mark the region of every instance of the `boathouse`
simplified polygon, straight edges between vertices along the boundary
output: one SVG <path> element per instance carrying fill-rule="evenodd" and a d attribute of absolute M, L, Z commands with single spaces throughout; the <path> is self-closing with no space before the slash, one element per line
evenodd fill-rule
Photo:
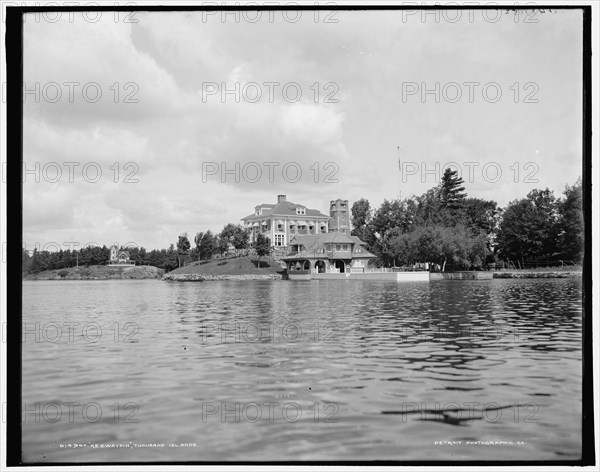
<path fill-rule="evenodd" d="M 295 235 L 291 240 L 289 246 L 291 251 L 281 259 L 286 263 L 288 274 L 322 274 L 363 273 L 368 269 L 370 260 L 376 256 L 366 250 L 365 243 L 356 236 L 352 236 L 338 231 L 334 231 L 325 234 L 309 235 Z"/>

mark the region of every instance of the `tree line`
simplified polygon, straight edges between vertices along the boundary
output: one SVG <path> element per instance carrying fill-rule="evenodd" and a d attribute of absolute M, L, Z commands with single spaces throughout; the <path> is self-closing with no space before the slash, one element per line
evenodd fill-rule
<path fill-rule="evenodd" d="M 256 240 L 252 245 L 250 242 L 250 233 L 240 225 L 235 225 L 229 222 L 219 234 L 214 234 L 209 230 L 205 232 L 198 232 L 194 238 L 195 247 L 192 249 L 187 233 L 180 235 L 178 240 L 177 247 L 180 266 L 191 261 L 196 261 L 209 260 L 216 256 L 223 257 L 227 254 L 238 256 L 245 253 L 246 250 L 252 249 L 259 258 L 269 255 L 271 251 L 270 239 L 261 233 L 257 234 Z"/>
<path fill-rule="evenodd" d="M 430 261 L 438 270 L 480 269 L 495 263 L 505 262 L 518 267 L 544 263 L 550 265 L 564 261 L 577 264 L 581 262 L 583 251 L 583 219 L 581 178 L 572 186 L 566 186 L 562 197 L 556 198 L 550 189 L 532 190 L 526 197 L 512 201 L 504 208 L 499 208 L 495 201 L 467 197 L 463 179 L 450 169 L 446 169 L 439 184 L 421 195 L 404 199 L 386 200 L 373 212 L 368 200 L 363 198 L 355 202 L 351 208 L 353 229 L 352 234 L 361 238 L 367 245 L 367 249 L 376 255 L 375 264 L 388 267 L 407 266 Z"/>
<path fill-rule="evenodd" d="M 260 233 L 257 237 L 255 243 L 251 245 L 249 241 L 249 233 L 240 225 L 229 224 L 226 225 L 219 234 L 213 234 L 210 230 L 197 233 L 194 239 L 195 247 L 192 248 L 187 234 L 180 235 L 176 244 L 170 244 L 169 249 L 156 249 L 148 251 L 145 247 L 120 247 L 119 251 L 128 251 L 130 260 L 137 265 L 148 265 L 158 267 L 168 272 L 194 261 L 209 260 L 216 256 L 222 257 L 226 255 L 239 256 L 246 250 L 253 249 L 255 254 L 260 258 L 270 254 L 270 239 Z M 32 254 L 22 248 L 22 271 L 27 274 L 34 274 L 48 270 L 58 270 L 78 266 L 105 265 L 110 259 L 110 248 L 105 245 L 85 247 L 79 250 L 67 250 L 51 251 L 34 249 Z"/>
<path fill-rule="evenodd" d="M 389 267 L 409 266 L 425 262 L 433 263 L 439 270 L 480 269 L 495 263 L 504 262 L 517 266 L 540 263 L 559 263 L 563 261 L 580 264 L 583 256 L 583 232 L 582 183 L 580 178 L 573 186 L 566 186 L 562 196 L 557 198 L 550 189 L 534 189 L 524 198 L 513 200 L 504 208 L 499 208 L 495 201 L 468 197 L 462 180 L 454 170 L 446 169 L 439 184 L 421 195 L 404 199 L 386 200 L 373 211 L 368 200 L 363 198 L 355 202 L 351 208 L 353 233 L 366 243 L 368 250 L 375 254 L 375 265 Z M 198 232 L 193 239 L 194 248 L 186 234 L 179 235 L 177 242 L 166 249 L 147 250 L 143 247 L 122 247 L 137 265 L 150 265 L 169 271 L 195 261 L 209 260 L 215 257 L 238 256 L 251 251 L 260 258 L 271 254 L 270 239 L 259 233 L 254 244 L 250 244 L 250 233 L 240 225 L 228 223 L 218 235 L 210 231 Z M 110 248 L 95 246 L 81 249 L 55 252 L 34 250 L 31 256 L 24 248 L 22 252 L 23 272 L 33 274 L 43 271 L 82 266 L 106 264 L 110 258 Z"/>

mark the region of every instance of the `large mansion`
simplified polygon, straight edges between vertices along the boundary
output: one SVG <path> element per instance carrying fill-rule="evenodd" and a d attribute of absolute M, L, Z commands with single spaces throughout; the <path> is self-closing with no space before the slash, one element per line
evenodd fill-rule
<path fill-rule="evenodd" d="M 261 204 L 256 206 L 253 214 L 242 219 L 243 225 L 250 233 L 252 243 L 260 232 L 269 238 L 273 246 L 288 251 L 282 260 L 286 262 L 289 271 L 312 271 L 319 273 L 363 272 L 374 255 L 366 250 L 363 243 L 358 237 L 350 235 L 351 231 L 348 201 L 339 199 L 330 201 L 330 215 L 328 216 L 315 209 L 287 201 L 286 195 L 278 195 L 276 204 Z"/>
<path fill-rule="evenodd" d="M 261 233 L 269 238 L 274 247 L 287 247 L 292 239 L 297 236 L 324 234 L 336 230 L 345 233 L 350 231 L 348 202 L 343 200 L 331 201 L 331 216 L 326 215 L 315 209 L 310 209 L 305 206 L 287 201 L 286 195 L 278 195 L 276 204 L 265 203 L 256 206 L 254 213 L 242 219 L 243 226 L 251 232 L 251 241 L 254 242 L 257 234 Z"/>

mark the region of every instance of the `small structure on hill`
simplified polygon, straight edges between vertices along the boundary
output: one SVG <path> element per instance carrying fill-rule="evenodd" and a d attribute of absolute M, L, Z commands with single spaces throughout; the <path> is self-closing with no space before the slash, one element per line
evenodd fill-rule
<path fill-rule="evenodd" d="M 135 266 L 135 262 L 130 259 L 130 255 L 128 251 L 121 250 L 120 252 L 118 247 L 115 243 L 111 248 L 110 259 L 107 265 L 114 267 L 115 266 Z"/>

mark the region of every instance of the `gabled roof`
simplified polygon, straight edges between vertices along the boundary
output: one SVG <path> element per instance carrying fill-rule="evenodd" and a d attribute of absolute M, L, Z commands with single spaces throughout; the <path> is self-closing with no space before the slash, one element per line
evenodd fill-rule
<path fill-rule="evenodd" d="M 356 251 L 354 252 L 352 257 L 355 258 L 375 258 L 376 256 L 372 253 L 363 248 L 361 252 L 357 253 Z"/>
<path fill-rule="evenodd" d="M 376 256 L 361 246 L 361 252 L 355 252 L 358 245 L 363 246 L 366 244 L 356 236 L 349 236 L 340 232 L 335 231 L 326 234 L 310 235 L 297 235 L 293 237 L 289 244 L 294 245 L 298 244 L 304 248 L 299 252 L 293 251 L 281 259 L 286 260 L 291 260 L 301 258 L 338 259 L 370 259 Z M 355 244 L 353 252 L 345 251 L 326 251 L 317 253 L 318 250 L 323 248 L 324 244 Z"/>
<path fill-rule="evenodd" d="M 254 218 L 262 218 L 272 216 L 291 216 L 300 218 L 304 217 L 305 218 L 315 217 L 320 218 L 330 218 L 317 210 L 308 208 L 302 205 L 287 201 L 286 201 L 275 204 L 267 204 L 257 205 L 257 207 L 262 207 L 263 209 L 261 215 L 251 214 L 241 219 L 244 220 Z M 295 212 L 297 207 L 306 208 L 305 214 L 300 215 Z"/>
<path fill-rule="evenodd" d="M 351 243 L 365 244 L 357 237 L 352 237 L 340 232 L 335 231 L 329 233 L 314 235 L 297 235 L 293 237 L 289 244 L 299 244 L 305 247 L 306 250 L 315 249 L 321 247 L 325 244 L 353 244 Z"/>
<path fill-rule="evenodd" d="M 358 236 L 353 235 L 349 236 L 353 239 L 356 244 L 365 245 L 367 244 L 358 237 Z"/>

